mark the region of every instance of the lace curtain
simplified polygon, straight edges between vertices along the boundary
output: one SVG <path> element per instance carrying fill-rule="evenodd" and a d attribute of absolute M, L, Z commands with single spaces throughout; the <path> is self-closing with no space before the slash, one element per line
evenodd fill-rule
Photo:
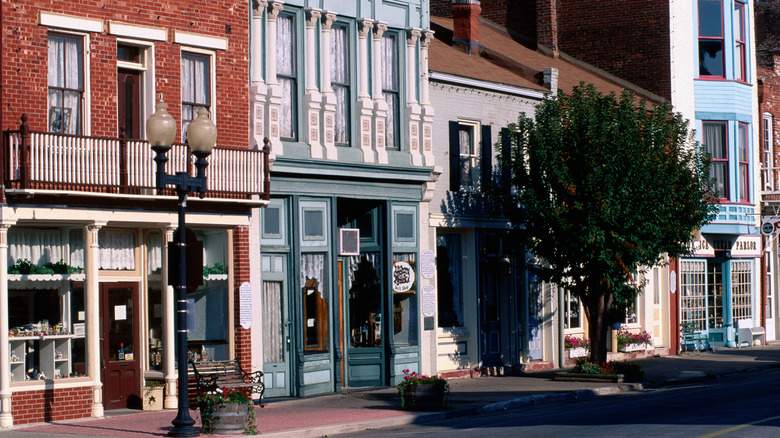
<path fill-rule="evenodd" d="M 301 284 L 305 284 L 308 279 L 313 279 L 317 281 L 319 285 L 318 289 L 321 291 L 325 289 L 323 288 L 324 280 L 324 262 L 325 258 L 323 253 L 312 253 L 310 254 L 302 254 L 301 259 Z"/>
<path fill-rule="evenodd" d="M 19 260 L 25 259 L 37 265 L 42 265 L 49 262 L 54 263 L 58 262 L 63 259 L 61 235 L 59 230 L 30 229 L 10 228 L 8 234 L 9 266 L 14 264 Z"/>
<path fill-rule="evenodd" d="M 51 35 L 48 41 L 49 46 L 48 55 L 48 86 L 56 89 L 49 88 L 49 108 L 54 107 L 61 110 L 61 131 L 70 134 L 80 134 L 81 118 L 80 106 L 83 77 L 83 41 L 77 37 L 67 37 L 56 35 Z"/>
<path fill-rule="evenodd" d="M 99 233 L 99 268 L 106 270 L 135 270 L 134 243 L 134 233 L 127 231 L 107 231 L 101 230 Z"/>
<path fill-rule="evenodd" d="M 721 198 L 726 198 L 728 194 L 726 185 L 728 168 L 726 140 L 726 128 L 724 123 L 703 123 L 703 142 L 712 158 L 712 173 L 711 177 L 715 179 L 716 190 Z M 725 160 L 723 161 L 715 161 L 717 160 Z"/>
<path fill-rule="evenodd" d="M 162 267 L 162 259 L 161 236 L 159 233 L 151 233 L 147 238 L 147 268 L 149 273 L 153 273 Z"/>
<path fill-rule="evenodd" d="M 386 129 L 386 147 L 396 147 L 396 135 L 395 131 L 398 108 L 398 72 L 396 38 L 394 35 L 383 35 L 382 42 L 382 51 L 381 55 L 382 63 L 382 81 L 383 95 L 387 103 L 388 107 Z"/>
<path fill-rule="evenodd" d="M 277 70 L 278 80 L 281 90 L 282 98 L 280 116 L 281 137 L 293 138 L 294 117 L 295 77 L 296 73 L 295 69 L 294 30 L 294 22 L 292 16 L 279 16 L 277 20 Z"/>
<path fill-rule="evenodd" d="M 349 108 L 348 103 L 349 96 L 348 89 L 349 80 L 348 69 L 348 62 L 347 29 L 341 26 L 333 26 L 331 33 L 331 76 L 332 86 L 336 99 L 335 128 L 335 134 L 334 141 L 337 143 L 345 143 L 348 141 L 347 128 L 348 112 Z"/>
<path fill-rule="evenodd" d="M 201 107 L 208 107 L 210 101 L 209 96 L 210 92 L 209 73 L 209 62 L 208 57 L 183 54 L 181 61 L 182 93 L 182 101 L 188 103 L 182 105 L 182 141 L 186 141 L 186 134 L 189 123 L 197 117 L 197 109 Z"/>

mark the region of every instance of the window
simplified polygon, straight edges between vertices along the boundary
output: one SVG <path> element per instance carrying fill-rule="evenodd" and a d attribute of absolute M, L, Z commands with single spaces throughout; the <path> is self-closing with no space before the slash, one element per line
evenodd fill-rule
<path fill-rule="evenodd" d="M 492 137 L 490 125 L 482 125 L 475 121 L 450 121 L 450 169 L 450 191 L 467 190 L 465 191 L 479 190 L 481 181 L 488 181 L 492 179 Z"/>
<path fill-rule="evenodd" d="M 417 315 L 419 315 L 416 292 L 417 288 L 416 277 L 417 266 L 415 253 L 393 253 L 393 273 L 392 277 L 393 287 L 393 303 L 391 328 L 393 328 L 393 341 L 395 345 L 417 345 L 418 321 Z"/>
<path fill-rule="evenodd" d="M 382 77 L 382 91 L 388 107 L 387 120 L 387 126 L 385 136 L 385 143 L 387 148 L 399 148 L 399 138 L 400 96 L 398 70 L 398 59 L 397 36 L 387 32 L 383 34 L 381 47 Z"/>
<path fill-rule="evenodd" d="M 162 339 L 163 335 L 162 328 L 163 323 L 162 298 L 163 282 L 160 274 L 162 266 L 162 235 L 158 232 L 152 232 L 147 235 L 146 249 L 147 253 L 147 318 L 149 329 L 149 338 L 148 365 L 150 370 L 162 370 Z"/>
<path fill-rule="evenodd" d="M 772 152 L 773 137 L 772 124 L 772 115 L 768 113 L 764 113 L 762 122 L 763 134 L 762 142 L 764 167 L 771 170 L 774 166 L 774 162 Z M 774 172 L 762 172 L 764 190 L 773 190 L 774 182 L 771 176 Z"/>
<path fill-rule="evenodd" d="M 189 125 L 197 116 L 198 109 L 202 108 L 211 111 L 211 89 L 210 58 L 208 55 L 182 52 L 181 77 L 182 103 L 182 141 L 186 141 L 186 132 Z"/>
<path fill-rule="evenodd" d="M 737 140 L 738 144 L 739 174 L 738 178 L 739 184 L 739 200 L 746 202 L 750 200 L 749 193 L 749 179 L 748 162 L 749 158 L 748 141 L 748 131 L 747 124 L 743 123 L 738 123 Z"/>
<path fill-rule="evenodd" d="M 442 234 L 437 237 L 436 262 L 438 327 L 458 327 L 463 326 L 461 263 L 461 244 L 460 235 L 454 234 Z"/>
<path fill-rule="evenodd" d="M 720 262 L 707 263 L 707 329 L 719 329 L 723 327 L 723 293 L 722 270 L 722 266 Z"/>
<path fill-rule="evenodd" d="M 752 275 L 752 261 L 748 260 L 731 261 L 732 302 L 733 320 L 752 319 L 751 293 Z"/>
<path fill-rule="evenodd" d="M 50 34 L 48 38 L 48 101 L 49 131 L 53 132 L 79 135 L 82 134 L 82 102 L 84 90 L 84 57 L 83 39 L 77 36 L 56 34 Z"/>
<path fill-rule="evenodd" d="M 703 143 L 712 159 L 711 166 L 711 176 L 715 181 L 715 188 L 719 198 L 727 200 L 729 198 L 728 179 L 728 151 L 726 138 L 727 130 L 727 126 L 726 122 L 703 122 Z"/>
<path fill-rule="evenodd" d="M 460 123 L 458 133 L 459 155 L 460 165 L 459 178 L 461 187 L 468 188 L 472 188 L 476 186 L 477 182 L 476 180 L 478 173 L 476 169 L 477 163 L 477 130 L 475 124 L 468 124 Z"/>
<path fill-rule="evenodd" d="M 281 91 L 282 98 L 280 114 L 280 136 L 285 139 L 296 140 L 297 100 L 297 81 L 295 27 L 294 17 L 290 15 L 280 15 L 277 20 L 277 78 Z"/>
<path fill-rule="evenodd" d="M 350 138 L 349 134 L 350 128 L 350 87 L 348 34 L 346 26 L 340 25 L 334 25 L 331 32 L 331 86 L 334 92 L 336 98 L 335 129 L 334 141 L 338 144 L 345 144 L 349 142 Z"/>
<path fill-rule="evenodd" d="M 564 310 L 564 329 L 582 329 L 581 307 L 582 308 L 579 298 L 570 293 L 567 289 L 565 292 L 565 300 L 566 306 Z"/>
<path fill-rule="evenodd" d="M 353 347 L 382 347 L 382 303 L 381 268 L 381 256 L 379 252 L 364 252 L 359 256 L 350 256 L 348 264 L 349 309 L 350 344 Z"/>
<path fill-rule="evenodd" d="M 707 281 L 706 275 L 707 263 L 704 261 L 680 261 L 680 289 L 681 295 L 680 302 L 682 322 L 694 324 L 696 330 L 704 330 L 706 327 L 706 313 L 707 309 L 706 305 Z"/>
<path fill-rule="evenodd" d="M 325 254 L 319 253 L 302 254 L 301 259 L 303 294 L 302 298 L 303 310 L 304 351 L 328 351 L 328 321 L 327 317 L 328 311 L 327 301 L 325 297 L 326 286 L 324 280 L 324 272 Z"/>
<path fill-rule="evenodd" d="M 721 0 L 698 0 L 699 47 L 699 72 L 700 76 L 709 76 L 724 77 L 724 42 L 723 19 L 723 9 Z"/>
<path fill-rule="evenodd" d="M 746 48 L 745 25 L 745 5 L 739 2 L 735 2 L 734 7 L 734 18 L 735 58 L 735 79 L 743 81 L 747 81 L 746 62 Z"/>

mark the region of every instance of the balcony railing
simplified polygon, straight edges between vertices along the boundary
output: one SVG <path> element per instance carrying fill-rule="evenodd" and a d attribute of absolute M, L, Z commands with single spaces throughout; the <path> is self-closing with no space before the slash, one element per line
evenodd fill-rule
<path fill-rule="evenodd" d="M 155 172 L 154 153 L 146 140 L 80 136 L 47 132 L 28 131 L 24 115 L 20 129 L 4 132 L 0 167 L 1 177 L 6 189 L 31 189 L 130 194 L 149 194 L 155 191 Z M 257 197 L 266 200 L 270 197 L 269 163 L 269 149 L 268 144 L 261 150 L 216 147 L 208 159 L 207 178 L 207 197 L 214 198 L 249 199 Z M 169 154 L 165 170 L 169 173 L 188 171 L 194 175 L 194 157 L 184 144 L 174 144 Z"/>

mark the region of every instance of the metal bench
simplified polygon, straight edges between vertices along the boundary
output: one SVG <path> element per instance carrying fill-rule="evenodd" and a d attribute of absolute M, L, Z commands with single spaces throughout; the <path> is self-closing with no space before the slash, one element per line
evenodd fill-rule
<path fill-rule="evenodd" d="M 692 349 L 698 352 L 705 350 L 712 350 L 707 334 L 702 330 L 700 330 L 698 324 L 693 322 L 681 323 L 681 349 L 684 351 L 689 351 Z"/>
<path fill-rule="evenodd" d="M 752 319 L 742 319 L 737 321 L 737 332 L 738 340 L 737 345 L 740 349 L 743 343 L 748 343 L 748 346 L 753 346 L 756 339 L 761 339 L 761 346 L 766 345 L 765 333 L 765 329 L 759 326 L 755 327 Z"/>
<path fill-rule="evenodd" d="M 197 399 L 207 393 L 212 392 L 219 388 L 246 388 L 260 396 L 260 406 L 263 407 L 262 398 L 265 388 L 263 381 L 263 371 L 258 371 L 250 373 L 244 371 L 236 359 L 221 361 L 190 361 L 193 373 L 190 379 L 190 408 L 197 409 Z"/>

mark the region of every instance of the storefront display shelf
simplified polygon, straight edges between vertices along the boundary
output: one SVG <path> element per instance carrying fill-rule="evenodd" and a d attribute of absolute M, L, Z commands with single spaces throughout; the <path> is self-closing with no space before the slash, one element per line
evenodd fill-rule
<path fill-rule="evenodd" d="M 12 382 L 21 382 L 27 380 L 27 373 L 28 369 L 38 370 L 41 380 L 64 378 L 70 376 L 72 369 L 71 357 L 72 340 L 84 337 L 70 334 L 58 335 L 17 336 L 9 338 L 11 354 L 10 362 L 11 366 Z M 37 349 L 39 363 L 35 363 L 30 360 Z"/>

